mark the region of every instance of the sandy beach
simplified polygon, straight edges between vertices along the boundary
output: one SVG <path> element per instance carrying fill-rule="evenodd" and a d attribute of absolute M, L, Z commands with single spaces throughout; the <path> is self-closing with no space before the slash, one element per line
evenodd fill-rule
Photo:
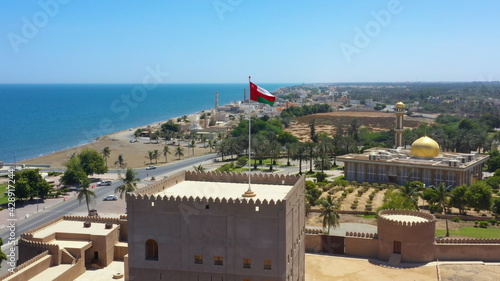
<path fill-rule="evenodd" d="M 78 153 L 86 148 L 91 148 L 101 152 L 105 147 L 109 147 L 110 151 L 110 155 L 106 162 L 110 170 L 119 168 L 115 163 L 121 153 L 128 168 L 139 168 L 151 165 L 148 157 L 148 151 L 158 150 L 160 155 L 157 164 L 154 159 L 152 165 L 163 165 L 179 160 L 175 153 L 177 142 L 174 146 L 171 142 L 166 143 L 162 140 L 155 140 L 151 143 L 149 138 L 144 137 L 138 138 L 138 142 L 131 143 L 130 140 L 134 140 L 134 133 L 136 129 L 149 127 L 158 128 L 168 120 L 162 122 L 158 122 L 117 132 L 100 137 L 93 142 L 88 144 L 59 151 L 53 153 L 30 159 L 21 161 L 19 163 L 30 165 L 31 164 L 49 164 L 51 169 L 58 169 L 65 168 L 64 164 L 74 153 Z M 203 148 L 203 144 L 197 144 L 194 149 L 194 155 L 192 147 L 188 147 L 186 142 L 181 142 L 184 155 L 181 159 L 197 156 L 210 153 L 210 148 Z M 170 153 L 167 156 L 167 160 L 163 155 L 163 149 L 165 145 L 168 145 Z"/>

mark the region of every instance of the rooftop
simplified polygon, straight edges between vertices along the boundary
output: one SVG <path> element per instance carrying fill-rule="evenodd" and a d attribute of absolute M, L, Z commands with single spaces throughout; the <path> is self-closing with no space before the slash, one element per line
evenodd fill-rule
<path fill-rule="evenodd" d="M 84 227 L 84 223 L 81 221 L 60 220 L 43 228 L 37 231 L 33 234 L 33 238 L 43 239 L 55 233 L 66 233 L 77 234 L 100 235 L 106 235 L 119 226 L 113 224 L 110 229 L 105 229 L 105 223 L 100 223 L 92 222 L 90 227 Z"/>
<path fill-rule="evenodd" d="M 429 221 L 428 219 L 421 217 L 409 215 L 390 214 L 384 214 L 383 217 L 387 219 L 395 221 L 408 222 L 425 222 Z"/>
<path fill-rule="evenodd" d="M 207 182 L 193 181 L 185 180 L 171 187 L 156 193 L 153 195 L 181 197 L 194 197 L 220 199 L 243 199 L 243 194 L 248 188 L 248 183 L 213 182 Z M 246 198 L 246 199 L 276 201 L 285 199 L 287 195 L 293 187 L 292 185 L 257 184 L 251 184 L 251 189 L 257 195 L 254 197 Z"/>

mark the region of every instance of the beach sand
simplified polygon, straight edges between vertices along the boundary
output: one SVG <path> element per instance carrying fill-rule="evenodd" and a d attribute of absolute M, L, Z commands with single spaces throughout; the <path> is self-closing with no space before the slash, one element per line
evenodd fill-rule
<path fill-rule="evenodd" d="M 49 164 L 51 169 L 58 169 L 65 168 L 64 164 L 74 153 L 78 153 L 86 148 L 90 148 L 94 149 L 100 153 L 106 147 L 110 147 L 110 155 L 106 162 L 110 170 L 120 168 L 115 164 L 120 154 L 123 154 L 124 162 L 131 168 L 140 168 L 152 165 L 162 165 L 179 160 L 175 153 L 177 145 L 168 144 L 170 153 L 172 153 L 167 155 L 167 163 L 163 153 L 163 149 L 165 145 L 165 141 L 161 140 L 150 142 L 149 138 L 139 138 L 137 142 L 131 143 L 130 140 L 134 139 L 134 133 L 137 128 L 145 128 L 148 126 L 155 128 L 168 121 L 164 121 L 125 130 L 103 136 L 97 139 L 92 143 L 80 146 L 59 151 L 46 155 L 18 162 L 24 164 Z M 181 146 L 183 150 L 184 155 L 181 160 L 186 158 L 193 157 L 193 148 L 187 146 L 187 142 L 181 142 Z M 202 148 L 203 144 L 197 143 L 194 149 L 194 156 L 199 156 L 210 152 L 209 148 Z M 157 164 L 154 159 L 152 164 L 148 157 L 148 151 L 158 150 L 160 155 Z"/>

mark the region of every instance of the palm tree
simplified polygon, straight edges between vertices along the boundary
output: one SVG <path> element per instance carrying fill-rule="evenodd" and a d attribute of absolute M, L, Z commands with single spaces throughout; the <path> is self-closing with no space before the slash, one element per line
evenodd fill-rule
<path fill-rule="evenodd" d="M 415 209 L 418 210 L 418 200 L 419 192 L 423 187 L 423 183 L 422 183 L 418 181 L 407 181 L 402 187 L 401 185 L 400 191 L 403 197 L 405 197 L 411 199 L 415 206 Z"/>
<path fill-rule="evenodd" d="M 152 163 L 153 158 L 154 160 L 154 151 L 148 151 L 148 155 L 144 157 L 147 159 L 149 159 L 151 165 Z"/>
<path fill-rule="evenodd" d="M 158 150 L 154 150 L 153 153 L 153 159 L 155 159 L 155 162 L 157 165 L 159 156 L 159 152 Z"/>
<path fill-rule="evenodd" d="M 189 144 L 189 145 L 192 149 L 192 156 L 194 157 L 195 144 L 196 144 L 195 140 L 193 139 L 192 139 Z"/>
<path fill-rule="evenodd" d="M 336 228 L 340 223 L 339 218 L 339 214 L 337 213 L 337 209 L 334 202 L 334 197 L 330 195 L 329 196 L 320 200 L 320 207 L 323 212 L 320 215 L 320 217 L 323 217 L 323 228 L 327 227 L 327 235 L 329 235 L 331 227 Z"/>
<path fill-rule="evenodd" d="M 184 156 L 183 149 L 182 147 L 178 146 L 176 148 L 175 154 L 173 155 L 178 156 L 179 161 L 180 160 L 182 156 L 183 157 Z"/>
<path fill-rule="evenodd" d="M 206 168 L 203 166 L 202 165 L 202 164 L 197 165 L 199 166 L 193 166 L 194 170 L 198 172 L 205 172 Z"/>
<path fill-rule="evenodd" d="M 126 168 L 126 163 L 124 161 L 123 154 L 120 154 L 118 157 L 117 162 L 116 160 L 114 164 L 119 166 L 119 167 L 123 169 L 125 166 Z"/>
<path fill-rule="evenodd" d="M 126 192 L 131 192 L 135 190 L 138 182 L 140 181 L 140 178 L 136 178 L 137 174 L 133 169 L 129 168 L 127 168 L 126 172 L 124 177 L 120 172 L 119 175 L 120 180 L 122 180 L 124 184 L 119 186 L 115 188 L 115 193 L 119 193 L 120 199 L 122 199 L 124 194 L 128 193 Z"/>
<path fill-rule="evenodd" d="M 165 163 L 167 163 L 168 162 L 167 157 L 168 154 L 172 154 L 171 153 L 168 146 L 166 144 L 163 149 L 163 155 L 165 158 Z"/>
<path fill-rule="evenodd" d="M 140 137 L 141 133 L 142 133 L 142 129 L 137 129 L 134 133 L 135 140 L 137 141 L 138 137 Z"/>
<path fill-rule="evenodd" d="M 276 160 L 279 156 L 282 148 L 280 143 L 277 141 L 273 141 L 270 143 L 269 150 L 268 149 L 271 162 L 270 167 L 270 171 L 273 172 L 273 164 L 275 164 Z"/>
<path fill-rule="evenodd" d="M 313 173 L 312 167 L 313 161 L 314 160 L 316 156 L 315 149 L 316 144 L 312 142 L 307 142 L 305 143 L 307 154 L 307 158 L 309 162 L 310 160 L 310 168 L 309 172 L 312 173 Z"/>
<path fill-rule="evenodd" d="M 81 186 L 79 190 L 78 191 L 77 197 L 79 201 L 80 204 L 82 200 L 85 199 L 88 211 L 89 215 L 90 213 L 90 205 L 89 205 L 92 200 L 91 196 L 92 197 L 96 198 L 97 197 L 95 193 L 90 189 L 89 188 L 90 181 L 87 179 L 85 179 L 80 182 Z"/>
<path fill-rule="evenodd" d="M 302 175 L 302 161 L 307 161 L 307 148 L 304 143 L 297 143 L 297 146 L 295 150 L 294 148 L 295 153 L 292 155 L 292 159 L 297 160 L 299 160 L 299 174 Z"/>
<path fill-rule="evenodd" d="M 436 191 L 435 198 L 433 198 L 434 201 L 438 203 L 441 207 L 444 215 L 445 215 L 446 229 L 446 237 L 449 237 L 449 233 L 448 220 L 446 217 L 446 208 L 448 199 L 451 194 L 450 195 L 450 190 L 451 186 L 446 187 L 445 183 L 441 182 L 437 187 L 433 186 L 432 186 Z"/>
<path fill-rule="evenodd" d="M 107 159 L 109 158 L 110 154 L 110 148 L 108 147 L 104 147 L 102 151 L 101 152 L 103 156 L 104 157 L 106 162 L 106 167 L 107 165 Z"/>

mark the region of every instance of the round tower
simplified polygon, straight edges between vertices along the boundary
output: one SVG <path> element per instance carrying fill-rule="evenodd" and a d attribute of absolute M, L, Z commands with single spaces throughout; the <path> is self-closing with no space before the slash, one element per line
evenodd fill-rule
<path fill-rule="evenodd" d="M 434 252 L 435 230 L 436 218 L 431 214 L 410 210 L 383 210 L 378 213 L 378 233 L 379 245 L 378 258 L 381 260 L 388 260 L 394 254 L 400 255 L 402 262 L 428 262 L 434 260 Z"/>
<path fill-rule="evenodd" d="M 403 130 L 404 132 L 403 121 L 405 110 L 404 112 L 405 107 L 404 103 L 400 102 L 397 102 L 395 106 L 396 123 L 395 126 L 395 147 L 402 147 L 403 145 Z"/>

